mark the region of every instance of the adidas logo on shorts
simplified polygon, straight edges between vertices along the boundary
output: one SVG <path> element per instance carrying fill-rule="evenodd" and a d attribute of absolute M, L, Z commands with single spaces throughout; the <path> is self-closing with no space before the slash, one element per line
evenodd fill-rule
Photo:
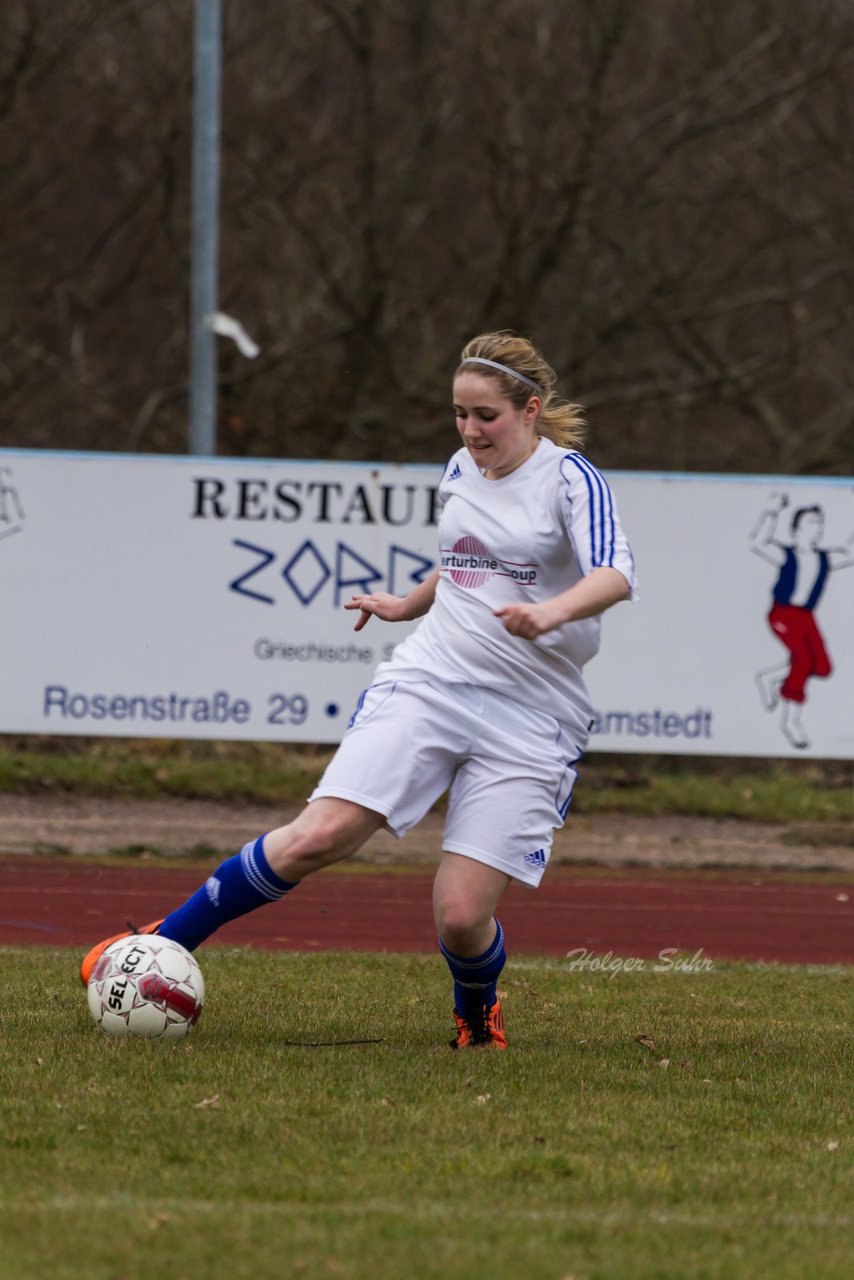
<path fill-rule="evenodd" d="M 546 864 L 546 857 L 544 849 L 539 849 L 523 857 L 523 861 L 528 864 L 540 868 L 545 868 Z"/>

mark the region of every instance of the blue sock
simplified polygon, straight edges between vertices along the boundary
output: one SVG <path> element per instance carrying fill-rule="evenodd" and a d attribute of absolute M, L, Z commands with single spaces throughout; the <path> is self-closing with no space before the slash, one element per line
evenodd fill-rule
<path fill-rule="evenodd" d="M 244 846 L 241 852 L 222 863 L 203 885 L 183 905 L 166 917 L 157 932 L 192 950 L 223 925 L 265 904 L 279 899 L 296 886 L 292 883 L 282 880 L 271 869 L 263 852 L 263 836 Z"/>
<path fill-rule="evenodd" d="M 454 1001 L 456 1010 L 463 1018 L 478 1011 L 485 1005 L 490 1008 L 497 1000 L 497 981 L 506 961 L 503 929 L 496 919 L 496 934 L 489 948 L 482 955 L 474 957 L 460 957 L 450 952 L 439 938 L 439 947 L 447 962 L 454 980 Z"/>

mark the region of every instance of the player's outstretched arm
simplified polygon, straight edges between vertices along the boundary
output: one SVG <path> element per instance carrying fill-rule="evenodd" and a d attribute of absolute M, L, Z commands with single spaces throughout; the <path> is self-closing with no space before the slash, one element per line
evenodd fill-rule
<path fill-rule="evenodd" d="M 606 566 L 598 566 L 567 591 L 548 600 L 532 604 L 509 605 L 493 612 L 495 617 L 501 618 L 506 630 L 512 634 L 531 640 L 567 622 L 578 621 L 600 614 L 613 605 L 630 597 L 632 588 L 619 570 Z"/>
<path fill-rule="evenodd" d="M 353 630 L 358 631 L 364 627 L 373 615 L 385 621 L 410 621 L 425 614 L 433 604 L 440 571 L 436 570 L 404 598 L 386 593 L 373 593 L 353 596 L 349 602 L 345 602 L 344 609 L 360 611 Z"/>

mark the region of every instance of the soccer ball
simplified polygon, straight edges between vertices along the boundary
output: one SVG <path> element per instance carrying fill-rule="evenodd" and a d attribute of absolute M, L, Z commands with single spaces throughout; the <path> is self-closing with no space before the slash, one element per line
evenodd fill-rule
<path fill-rule="evenodd" d="M 87 996 L 89 1009 L 97 1025 L 107 1034 L 114 1037 L 133 1036 L 152 1039 L 177 1040 L 183 1038 L 196 1023 L 202 1012 L 205 991 L 203 975 L 193 955 L 177 942 L 154 935 L 130 935 L 110 945 L 96 962 L 88 984 Z"/>

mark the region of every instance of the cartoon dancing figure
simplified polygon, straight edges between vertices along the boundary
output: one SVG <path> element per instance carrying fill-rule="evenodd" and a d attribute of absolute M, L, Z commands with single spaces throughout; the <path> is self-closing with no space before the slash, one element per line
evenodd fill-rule
<path fill-rule="evenodd" d="M 809 677 L 828 678 L 833 670 L 823 637 L 816 622 L 815 611 L 832 571 L 854 565 L 854 533 L 845 546 L 830 548 L 821 546 L 825 524 L 823 509 L 817 505 L 800 508 L 792 516 L 789 540 L 784 542 L 777 538 L 777 527 L 781 514 L 790 499 L 784 493 L 772 496 L 772 505 L 762 513 L 751 535 L 751 550 L 779 570 L 772 592 L 773 602 L 768 618 L 770 628 L 790 653 L 783 663 L 759 671 L 755 677 L 764 709 L 770 712 L 781 706 L 781 730 L 794 748 L 804 749 L 811 745 L 802 722 L 802 709 L 806 699 L 806 685 Z"/>

